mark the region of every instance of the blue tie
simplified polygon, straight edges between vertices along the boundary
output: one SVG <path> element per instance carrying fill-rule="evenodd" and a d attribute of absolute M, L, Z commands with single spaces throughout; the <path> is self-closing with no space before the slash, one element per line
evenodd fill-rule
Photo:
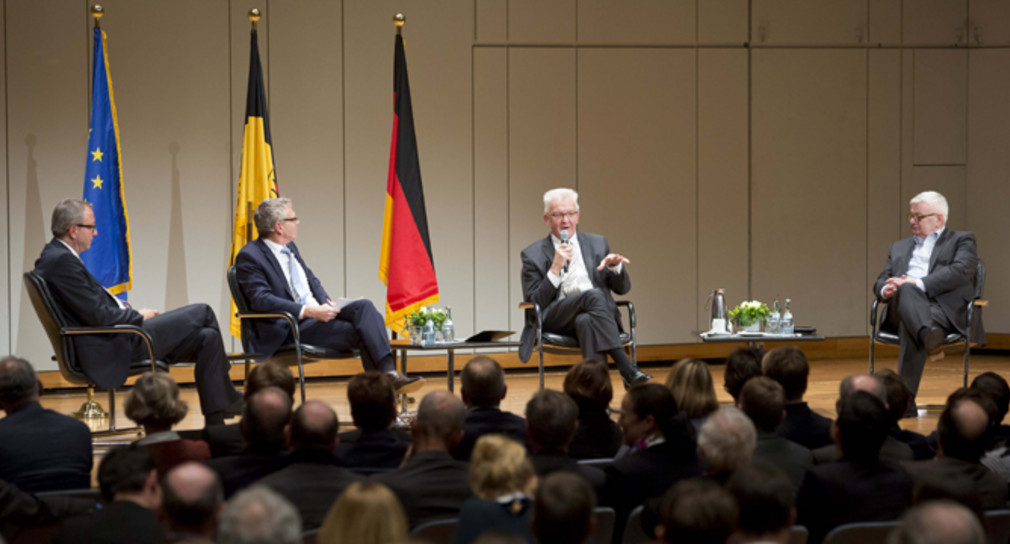
<path fill-rule="evenodd" d="M 287 246 L 283 246 L 280 253 L 288 255 L 288 263 L 291 282 L 299 301 L 303 304 L 305 304 L 310 294 L 307 286 L 303 280 L 298 268 L 296 259 L 292 251 Z"/>

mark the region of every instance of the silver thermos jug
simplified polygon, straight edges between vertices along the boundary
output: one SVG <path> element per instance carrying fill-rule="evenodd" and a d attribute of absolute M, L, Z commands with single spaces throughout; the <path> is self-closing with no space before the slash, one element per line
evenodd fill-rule
<path fill-rule="evenodd" d="M 711 319 L 711 328 L 710 332 L 717 333 L 728 333 L 728 326 L 725 298 L 725 289 L 719 288 L 713 291 L 710 296 L 712 302 L 710 315 Z"/>

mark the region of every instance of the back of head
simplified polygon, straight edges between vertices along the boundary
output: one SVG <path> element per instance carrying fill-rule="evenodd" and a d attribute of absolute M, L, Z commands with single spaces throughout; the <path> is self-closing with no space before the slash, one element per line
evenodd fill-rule
<path fill-rule="evenodd" d="M 477 356 L 470 360 L 465 366 L 461 374 L 461 393 L 466 404 L 472 407 L 498 407 L 506 392 L 504 371 L 496 361 L 486 356 Z"/>
<path fill-rule="evenodd" d="M 84 209 L 89 205 L 80 199 L 64 199 L 57 204 L 53 211 L 51 219 L 51 231 L 54 237 L 59 238 L 63 238 L 67 233 L 72 225 L 81 223 L 84 217 Z"/>
<path fill-rule="evenodd" d="M 909 509 L 902 517 L 897 528 L 892 531 L 887 540 L 888 544 L 986 544 L 988 540 L 981 524 L 975 515 L 962 505 L 945 500 L 927 502 Z"/>
<path fill-rule="evenodd" d="M 970 388 L 978 391 L 990 398 L 996 406 L 996 416 L 993 422 L 994 425 L 1001 425 L 1010 407 L 1010 386 L 1004 378 L 995 372 L 987 371 L 977 376 L 972 382 Z"/>
<path fill-rule="evenodd" d="M 200 463 L 189 462 L 177 466 L 169 471 L 165 476 L 162 483 L 162 508 L 168 525 L 171 530 L 179 532 L 184 531 L 213 537 L 216 531 L 217 514 L 223 502 L 223 490 L 220 480 L 215 472 Z"/>
<path fill-rule="evenodd" d="M 749 379 L 762 375 L 761 360 L 764 355 L 764 349 L 755 347 L 743 347 L 735 350 L 729 355 L 726 361 L 724 373 L 724 387 L 734 400 L 738 401 L 742 389 Z"/>
<path fill-rule="evenodd" d="M 586 359 L 571 368 L 565 376 L 563 387 L 565 393 L 569 395 L 581 409 L 594 409 L 605 410 L 610 404 L 613 399 L 613 389 L 606 363 L 593 359 Z"/>
<path fill-rule="evenodd" d="M 220 527 L 218 539 L 218 544 L 300 544 L 302 540 L 302 524 L 298 512 L 288 500 L 264 486 L 255 486 L 241 491 L 230 499 L 221 513 Z"/>
<path fill-rule="evenodd" d="M 745 535 L 754 537 L 776 533 L 790 527 L 792 523 L 792 512 L 795 505 L 795 486 L 789 478 L 779 467 L 766 463 L 756 462 L 737 469 L 726 485 L 729 492 L 735 497 L 739 510 L 738 530 Z"/>
<path fill-rule="evenodd" d="M 102 496 L 108 502 L 114 501 L 117 495 L 139 493 L 143 490 L 149 476 L 155 468 L 154 461 L 146 447 L 133 444 L 128 444 L 114 447 L 104 455 L 99 465 L 97 477 Z"/>
<path fill-rule="evenodd" d="M 37 399 L 39 388 L 38 378 L 31 364 L 24 359 L 13 356 L 9 356 L 0 360 L 0 405 L 6 409 L 14 409 L 26 403 Z"/>
<path fill-rule="evenodd" d="M 701 427 L 698 436 L 698 449 L 712 473 L 719 472 L 732 471 L 750 462 L 756 445 L 756 430 L 750 419 L 735 406 L 722 406 L 708 417 Z"/>
<path fill-rule="evenodd" d="M 740 393 L 739 404 L 741 410 L 750 418 L 757 430 L 768 433 L 773 433 L 782 422 L 785 403 L 785 397 L 783 388 L 778 382 L 763 376 L 759 376 L 750 380 L 745 384 Z"/>
<path fill-rule="evenodd" d="M 147 371 L 140 376 L 128 394 L 124 403 L 124 409 L 128 418 L 143 426 L 167 429 L 176 424 L 184 418 L 188 410 L 187 404 L 179 398 L 180 390 L 174 379 L 168 373 Z"/>
<path fill-rule="evenodd" d="M 342 492 L 330 509 L 320 529 L 318 538 L 320 542 L 345 543 L 378 544 L 401 542 L 407 538 L 407 522 L 403 509 L 397 498 L 389 488 L 379 483 L 369 482 L 355 482 Z"/>
<path fill-rule="evenodd" d="M 911 399 L 911 393 L 904 381 L 892 369 L 884 369 L 874 373 L 874 375 L 884 386 L 886 393 L 889 419 L 892 423 L 896 423 L 903 417 L 905 410 Z"/>
<path fill-rule="evenodd" d="M 465 417 L 465 407 L 458 397 L 444 390 L 438 390 L 427 394 L 423 397 L 418 407 L 417 416 L 413 428 L 414 435 L 441 440 L 448 448 L 455 447 L 454 441 L 458 440 L 463 428 Z"/>
<path fill-rule="evenodd" d="M 806 390 L 809 373 L 809 365 L 805 354 L 798 348 L 794 346 L 780 346 L 767 352 L 762 360 L 762 370 L 764 375 L 776 381 L 783 387 L 787 402 L 801 401 Z"/>
<path fill-rule="evenodd" d="M 317 400 L 310 400 L 300 406 L 293 414 L 290 425 L 290 445 L 292 450 L 305 449 L 320 449 L 330 451 L 334 449 L 337 441 L 338 421 L 336 413 L 326 404 Z"/>
<path fill-rule="evenodd" d="M 515 493 L 528 493 L 531 482 L 535 475 L 533 467 L 527 457 L 526 449 L 516 441 L 503 435 L 495 434 L 482 435 L 477 441 L 471 455 L 469 476 L 471 487 L 475 495 L 486 500 L 494 500 L 502 496 Z"/>
<path fill-rule="evenodd" d="M 937 430 L 940 450 L 943 456 L 973 463 L 977 463 L 986 450 L 989 441 L 991 430 L 989 415 L 976 399 L 966 397 L 949 402 L 941 414 L 937 424 Z"/>
<path fill-rule="evenodd" d="M 870 463 L 878 461 L 879 451 L 888 435 L 889 422 L 884 404 L 875 396 L 864 391 L 855 391 L 848 396 L 842 406 L 835 424 L 840 437 L 842 455 L 845 460 L 862 463 Z"/>
<path fill-rule="evenodd" d="M 576 431 L 578 414 L 578 409 L 574 401 L 564 393 L 548 389 L 544 389 L 533 396 L 527 404 L 525 413 L 527 424 L 528 435 L 531 443 L 537 450 L 566 451 Z"/>
<path fill-rule="evenodd" d="M 347 393 L 353 421 L 356 427 L 364 431 L 377 431 L 387 429 L 391 426 L 396 417 L 396 394 L 391 380 L 386 373 L 377 371 L 370 371 L 355 375 L 349 382 Z"/>
<path fill-rule="evenodd" d="M 267 387 L 276 387 L 286 392 L 289 397 L 293 398 L 295 391 L 295 380 L 290 370 L 285 365 L 275 362 L 270 361 L 254 366 L 250 372 L 246 381 L 244 395 L 247 399 L 257 392 Z"/>
<path fill-rule="evenodd" d="M 718 408 L 712 377 L 707 364 L 699 359 L 683 359 L 674 365 L 667 378 L 666 384 L 673 394 L 678 406 L 688 417 L 699 418 L 707 416 Z"/>
<path fill-rule="evenodd" d="M 648 416 L 652 415 L 668 444 L 674 444 L 682 446 L 682 452 L 691 454 L 695 451 L 696 441 L 692 425 L 680 410 L 669 388 L 663 385 L 652 383 L 635 385 L 627 391 L 625 397 L 635 415 L 639 419 L 644 419 Z"/>
<path fill-rule="evenodd" d="M 596 505 L 595 494 L 583 477 L 573 473 L 562 471 L 557 471 L 548 475 L 539 483 L 534 502 L 533 525 L 533 532 L 538 541 L 543 544 L 582 544 L 590 537 L 594 510 Z"/>
<path fill-rule="evenodd" d="M 662 523 L 663 541 L 670 544 L 724 544 L 736 529 L 738 514 L 738 508 L 732 495 L 724 488 L 709 480 L 703 479 L 692 479 L 679 482 L 664 497 L 662 509 Z"/>
<path fill-rule="evenodd" d="M 847 376 L 840 382 L 839 391 L 839 402 L 845 402 L 852 393 L 859 391 L 870 393 L 883 403 L 887 404 L 887 394 L 885 385 L 877 377 L 867 374 L 856 374 Z"/>
<path fill-rule="evenodd" d="M 268 386 L 247 397 L 247 401 L 240 424 L 240 430 L 247 444 L 284 443 L 284 429 L 291 420 L 293 399 L 284 391 L 276 387 Z"/>

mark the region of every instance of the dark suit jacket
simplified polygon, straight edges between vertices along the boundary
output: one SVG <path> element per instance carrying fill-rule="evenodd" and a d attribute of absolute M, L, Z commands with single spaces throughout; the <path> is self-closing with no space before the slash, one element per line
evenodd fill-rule
<path fill-rule="evenodd" d="M 935 457 L 936 452 L 930 445 L 926 436 L 910 430 L 901 429 L 897 424 L 893 424 L 888 433 L 897 440 L 906 444 L 911 448 L 915 460 L 926 460 Z"/>
<path fill-rule="evenodd" d="M 785 405 L 786 418 L 777 430 L 777 434 L 787 439 L 810 449 L 815 449 L 832 444 L 831 433 L 831 420 L 812 411 L 806 402 L 790 403 Z"/>
<path fill-rule="evenodd" d="M 284 444 L 280 443 L 251 445 L 240 454 L 211 459 L 204 464 L 219 474 L 225 494 L 225 498 L 229 498 L 237 492 L 251 485 L 264 477 L 277 471 L 287 465 L 288 457 L 284 451 Z"/>
<path fill-rule="evenodd" d="M 526 424 L 524 419 L 511 413 L 502 411 L 496 407 L 476 407 L 467 411 L 464 423 L 464 435 L 462 441 L 452 452 L 454 458 L 462 460 L 469 460 L 477 439 L 481 436 L 494 433 L 503 434 L 512 438 L 524 445 L 526 444 Z"/>
<path fill-rule="evenodd" d="M 386 429 L 374 432 L 366 432 L 357 429 L 339 434 L 340 441 L 336 451 L 336 455 L 341 465 L 350 468 L 398 468 L 402 463 L 405 455 L 412 441 L 411 436 L 403 432 L 390 429 Z"/>
<path fill-rule="evenodd" d="M 106 505 L 92 515 L 68 519 L 59 527 L 53 542 L 57 544 L 65 543 L 70 544 L 160 544 L 165 542 L 165 532 L 154 511 L 146 509 L 131 501 L 116 501 Z"/>
<path fill-rule="evenodd" d="M 603 471 L 596 467 L 579 464 L 577 460 L 562 452 L 540 452 L 529 457 L 531 462 L 538 477 L 542 478 L 556 471 L 565 471 L 580 475 L 588 482 L 596 494 L 598 504 L 603 499 L 606 487 L 606 477 Z"/>
<path fill-rule="evenodd" d="M 319 528 L 337 497 L 351 484 L 357 481 L 365 481 L 365 478 L 337 465 L 335 456 L 329 451 L 308 449 L 295 451 L 290 454 L 286 467 L 259 480 L 256 485 L 262 484 L 281 494 L 295 506 L 302 518 L 303 530 L 309 530 Z"/>
<path fill-rule="evenodd" d="M 576 433 L 569 447 L 569 456 L 578 459 L 613 458 L 620 448 L 623 439 L 621 430 L 605 410 L 580 407 L 580 411 Z"/>
<path fill-rule="evenodd" d="M 532 501 L 528 499 L 519 500 L 518 511 L 513 510 L 514 506 L 510 503 L 504 504 L 473 497 L 465 502 L 461 510 L 455 544 L 470 544 L 479 538 L 481 534 L 490 531 L 496 531 L 520 536 L 529 544 L 537 544 L 531 532 Z"/>
<path fill-rule="evenodd" d="M 248 243 L 238 254 L 235 262 L 237 279 L 253 312 L 272 312 L 285 311 L 297 318 L 302 306 L 292 291 L 278 262 L 265 242 L 259 238 Z M 282 345 L 291 334 L 289 324 L 284 319 L 257 319 L 252 322 L 256 338 L 246 340 L 252 342 L 252 349 L 269 357 Z M 319 303 L 324 303 L 329 297 L 318 279 L 302 259 L 296 245 L 292 242 L 287 245 L 304 270 L 310 291 Z"/>
<path fill-rule="evenodd" d="M 89 428 L 78 420 L 44 408 L 36 401 L 0 419 L 0 478 L 27 492 L 37 492 L 70 489 L 86 489 L 91 487 L 91 472 L 93 461 L 91 436 Z"/>
<path fill-rule="evenodd" d="M 934 481 L 939 483 L 948 482 L 959 482 L 971 491 L 972 495 L 978 498 L 983 509 L 999 509 L 1006 508 L 1008 492 L 1007 481 L 979 463 L 971 463 L 956 459 L 944 457 L 937 457 L 931 460 L 908 462 L 903 465 L 917 484 Z"/>
<path fill-rule="evenodd" d="M 456 460 L 447 452 L 427 451 L 412 455 L 401 468 L 391 472 L 373 476 L 372 480 L 385 484 L 393 490 L 403 506 L 411 528 L 432 520 L 458 517 L 460 509 L 464 502 L 473 496 L 469 481 L 469 464 Z"/>
<path fill-rule="evenodd" d="M 5 534 L 9 524 L 21 527 L 51 525 L 67 517 L 91 514 L 95 511 L 97 502 L 90 499 L 56 495 L 43 497 L 39 497 L 22 491 L 12 484 L 0 479 L 0 523 L 4 524 Z"/>
<path fill-rule="evenodd" d="M 879 452 L 879 460 L 886 462 L 895 463 L 895 464 L 914 460 L 914 454 L 910 446 L 889 435 L 885 440 Z M 824 464 L 837 461 L 842 457 L 836 445 L 832 444 L 812 451 L 815 464 Z"/>
<path fill-rule="evenodd" d="M 534 302 L 544 311 L 557 299 L 558 288 L 553 285 L 547 276 L 554 257 L 555 250 L 550 235 L 530 245 L 521 252 L 523 297 L 525 301 Z M 622 295 L 630 291 L 631 287 L 630 277 L 625 266 L 619 274 L 613 274 L 606 267 L 602 270 L 595 270 L 600 262 L 610 251 L 606 238 L 600 235 L 577 231 L 576 235 L 586 268 L 594 287 L 600 287 L 613 310 L 616 322 L 620 324 L 620 315 L 609 291 Z M 523 363 L 529 360 L 536 337 L 536 324 L 535 313 L 529 309 L 526 313 L 526 322 L 520 338 L 519 358 Z"/>
<path fill-rule="evenodd" d="M 810 450 L 776 434 L 759 431 L 757 433 L 756 446 L 753 456 L 753 461 L 763 461 L 774 465 L 782 469 L 787 474 L 794 484 L 798 488 L 807 472 L 814 465 L 814 459 Z"/>
<path fill-rule="evenodd" d="M 245 442 L 240 430 L 238 422 L 233 424 L 217 425 L 212 425 L 204 428 L 201 433 L 201 439 L 207 442 L 210 447 L 212 459 L 241 453 L 245 447 Z"/>

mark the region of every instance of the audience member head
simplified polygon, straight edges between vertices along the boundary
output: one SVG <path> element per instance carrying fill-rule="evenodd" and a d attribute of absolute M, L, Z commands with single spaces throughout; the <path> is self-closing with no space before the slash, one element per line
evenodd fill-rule
<path fill-rule="evenodd" d="M 947 404 L 940 416 L 937 425 L 939 455 L 968 462 L 977 463 L 986 450 L 989 440 L 991 427 L 990 422 L 990 416 L 976 398 L 967 395 L 962 398 L 955 399 Z"/>
<path fill-rule="evenodd" d="M 798 348 L 794 346 L 780 346 L 767 352 L 762 359 L 762 371 L 764 375 L 776 381 L 783 387 L 787 403 L 801 402 L 807 387 L 809 372 L 809 365 L 805 354 Z"/>
<path fill-rule="evenodd" d="M 397 417 L 396 394 L 392 381 L 386 373 L 377 371 L 371 371 L 358 374 L 349 381 L 347 393 L 350 405 L 352 418 L 355 426 L 363 431 L 370 432 L 388 429 Z"/>
<path fill-rule="evenodd" d="M 148 509 L 156 510 L 160 506 L 161 492 L 154 462 L 146 447 L 133 444 L 112 447 L 103 457 L 99 465 L 97 477 L 102 496 L 106 502 L 129 500 L 135 502 Z"/>
<path fill-rule="evenodd" d="M 497 361 L 487 356 L 477 356 L 470 360 L 465 366 L 461 374 L 461 392 L 462 398 L 467 407 L 498 407 L 501 401 L 506 395 L 507 390 L 504 371 Z"/>
<path fill-rule="evenodd" d="M 24 359 L 14 356 L 8 356 L 0 360 L 0 407 L 9 414 L 30 403 L 37 401 L 42 391 L 41 384 L 31 364 Z"/>
<path fill-rule="evenodd" d="M 532 522 L 532 532 L 540 544 L 583 544 L 591 536 L 594 520 L 593 515 L 596 504 L 594 492 L 584 478 L 576 474 L 564 471 L 557 471 L 548 475 L 539 483 L 536 494 Z"/>
<path fill-rule="evenodd" d="M 621 411 L 618 423 L 622 431 L 624 444 L 634 446 L 657 432 L 663 435 L 667 443 L 680 446 L 680 453 L 692 456 L 696 448 L 696 443 L 692 426 L 684 414 L 680 412 L 671 392 L 666 386 L 652 383 L 638 384 L 629 389 L 622 400 Z"/>
<path fill-rule="evenodd" d="M 763 348 L 753 347 L 742 347 L 733 351 L 726 360 L 724 375 L 724 388 L 731 396 L 735 402 L 739 400 L 740 393 L 747 381 L 754 377 L 762 376 L 761 360 L 765 353 Z"/>
<path fill-rule="evenodd" d="M 162 483 L 163 496 L 162 503 L 162 510 L 169 532 L 198 535 L 212 541 L 217 533 L 218 514 L 224 502 L 221 482 L 216 473 L 201 463 L 188 462 L 172 468 L 166 475 Z"/>
<path fill-rule="evenodd" d="M 912 504 L 915 505 L 937 500 L 948 500 L 958 503 L 972 511 L 979 520 L 983 519 L 985 508 L 980 495 L 975 488 L 974 481 L 970 479 L 960 478 L 952 478 L 947 474 L 928 471 L 920 475 L 914 482 L 912 498 Z"/>
<path fill-rule="evenodd" d="M 707 364 L 703 360 L 690 359 L 683 359 L 675 364 L 668 375 L 666 385 L 671 391 L 679 409 L 690 418 L 703 418 L 715 411 L 718 407 L 712 376 Z"/>
<path fill-rule="evenodd" d="M 741 390 L 738 404 L 740 408 L 751 420 L 758 431 L 769 433 L 774 433 L 785 417 L 785 397 L 783 388 L 778 382 L 763 376 L 759 376 L 748 381 Z"/>
<path fill-rule="evenodd" d="M 992 422 L 993 426 L 1002 424 L 1004 419 L 1010 408 L 1010 386 L 1004 378 L 995 372 L 987 371 L 977 376 L 971 383 L 970 388 L 977 390 L 989 397 L 995 405 L 996 409 L 996 416 Z"/>
<path fill-rule="evenodd" d="M 254 213 L 254 221 L 260 238 L 267 239 L 271 238 L 274 233 L 274 226 L 285 220 L 287 213 L 287 208 L 292 207 L 292 202 L 290 198 L 281 197 L 262 200 Z"/>
<path fill-rule="evenodd" d="M 230 499 L 222 511 L 218 539 L 218 544 L 302 544 L 302 525 L 300 517 L 294 506 L 285 498 L 264 486 L 254 486 L 239 492 Z"/>
<path fill-rule="evenodd" d="M 885 385 L 878 379 L 874 376 L 867 374 L 856 374 L 845 377 L 840 383 L 839 390 L 839 396 L 836 402 L 836 410 L 840 412 L 840 404 L 844 403 L 849 396 L 854 392 L 859 391 L 864 391 L 874 396 L 884 404 L 887 405 L 887 394 Z"/>
<path fill-rule="evenodd" d="M 148 371 L 142 374 L 137 380 L 125 399 L 124 406 L 126 416 L 131 420 L 144 427 L 147 433 L 165 431 L 169 430 L 186 416 L 188 409 L 187 404 L 179 398 L 180 390 L 176 382 L 168 373 Z"/>
<path fill-rule="evenodd" d="M 300 406 L 294 413 L 289 424 L 285 430 L 286 441 L 288 446 L 291 450 L 318 449 L 328 451 L 334 451 L 338 441 L 338 418 L 335 412 L 324 402 L 316 400 L 309 400 Z"/>
<path fill-rule="evenodd" d="M 294 398 L 296 383 L 293 375 L 288 367 L 278 362 L 269 361 L 254 366 L 247 377 L 245 385 L 244 395 L 247 399 L 257 392 L 267 387 L 277 387 L 286 393 L 289 397 Z"/>
<path fill-rule="evenodd" d="M 462 441 L 465 416 L 465 407 L 459 398 L 446 390 L 436 390 L 425 395 L 418 406 L 417 415 L 412 429 L 414 453 L 418 453 L 422 451 L 448 451 L 454 448 Z"/>
<path fill-rule="evenodd" d="M 578 415 L 578 408 L 574 401 L 566 394 L 555 390 L 545 389 L 535 394 L 527 404 L 525 413 L 527 428 L 528 441 L 534 453 L 544 451 L 567 452 L 568 447 L 576 432 Z"/>
<path fill-rule="evenodd" d="M 51 231 L 54 237 L 63 239 L 72 228 L 83 222 L 85 211 L 91 207 L 88 203 L 80 199 L 64 199 L 57 204 L 53 211 L 51 221 Z"/>
<path fill-rule="evenodd" d="M 884 403 L 876 396 L 865 391 L 856 391 L 847 396 L 842 405 L 834 428 L 835 438 L 844 459 L 859 463 L 872 463 L 878 461 L 879 451 L 888 435 L 889 421 Z"/>
<path fill-rule="evenodd" d="M 285 440 L 285 428 L 291 420 L 293 402 L 291 396 L 278 387 L 268 386 L 247 397 L 247 401 L 239 427 L 247 445 L 270 444 L 284 445 Z"/>
<path fill-rule="evenodd" d="M 945 500 L 929 501 L 909 509 L 902 517 L 898 526 L 888 536 L 887 544 L 986 544 L 988 540 L 981 524 L 975 515 L 965 507 L 954 502 Z"/>
<path fill-rule="evenodd" d="M 726 485 L 727 490 L 735 497 L 739 509 L 738 530 L 739 542 L 789 542 L 789 529 L 795 522 L 795 485 L 779 467 L 768 463 L 756 462 L 737 469 Z"/>
<path fill-rule="evenodd" d="M 322 543 L 333 543 L 385 544 L 404 541 L 407 537 L 407 521 L 402 507 L 394 493 L 383 484 L 372 482 L 355 482 L 342 492 L 330 509 L 319 531 L 318 541 Z"/>
<path fill-rule="evenodd" d="M 710 480 L 704 479 L 691 479 L 682 481 L 673 486 L 664 498 L 662 508 L 662 525 L 655 530 L 662 542 L 673 544 L 724 544 L 737 528 L 738 508 L 733 497 L 727 490 Z"/>
<path fill-rule="evenodd" d="M 911 393 L 904 381 L 892 369 L 884 369 L 874 373 L 874 376 L 884 385 L 886 392 L 889 419 L 892 424 L 896 424 L 904 415 L 906 409 L 911 401 L 912 397 Z"/>
<path fill-rule="evenodd" d="M 710 474 L 730 472 L 750 462 L 756 446 L 756 430 L 750 419 L 735 406 L 722 406 L 710 415 L 702 425 L 698 434 L 698 449 L 706 463 Z"/>
<path fill-rule="evenodd" d="M 503 435 L 489 433 L 478 438 L 471 456 L 469 476 L 471 487 L 475 495 L 483 499 L 493 501 L 500 497 L 515 493 L 532 494 L 536 482 L 534 470 L 527 456 L 525 447 L 514 440 Z"/>
<path fill-rule="evenodd" d="M 580 410 L 606 410 L 613 399 L 613 389 L 607 365 L 601 361 L 593 359 L 586 359 L 569 369 L 565 377 L 563 386 L 564 392 L 570 396 L 576 403 Z"/>

